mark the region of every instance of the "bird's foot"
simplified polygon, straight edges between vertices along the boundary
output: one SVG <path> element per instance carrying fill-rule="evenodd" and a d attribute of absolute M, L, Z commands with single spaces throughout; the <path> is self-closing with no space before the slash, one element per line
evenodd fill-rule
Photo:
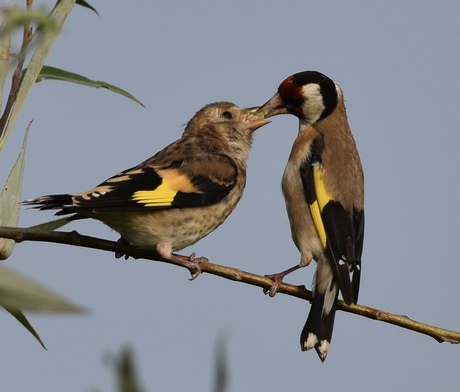
<path fill-rule="evenodd" d="M 120 237 L 116 243 L 115 253 L 115 257 L 118 258 L 124 257 L 126 261 L 129 257 L 130 256 L 125 253 L 125 248 L 128 246 L 130 246 L 130 243 L 122 237 Z"/>
<path fill-rule="evenodd" d="M 263 290 L 264 294 L 269 294 L 270 297 L 274 297 L 277 293 L 279 289 L 279 287 L 283 281 L 283 280 L 286 275 L 283 273 L 276 273 L 278 274 L 265 275 L 265 276 L 273 281 L 272 285 L 270 289 L 264 288 Z"/>
<path fill-rule="evenodd" d="M 264 276 L 267 277 L 273 281 L 272 286 L 268 289 L 264 288 L 263 290 L 264 294 L 269 294 L 270 297 L 274 297 L 277 293 L 281 284 L 283 281 L 284 277 L 302 267 L 299 265 L 295 265 L 295 266 L 288 269 L 279 273 L 267 275 Z"/>
<path fill-rule="evenodd" d="M 201 263 L 207 263 L 208 259 L 206 257 L 202 257 L 196 258 L 196 254 L 192 253 L 190 256 L 186 256 L 177 254 L 171 254 L 171 261 L 186 268 L 190 271 L 191 275 L 190 282 L 196 278 L 200 275 L 201 271 Z"/>

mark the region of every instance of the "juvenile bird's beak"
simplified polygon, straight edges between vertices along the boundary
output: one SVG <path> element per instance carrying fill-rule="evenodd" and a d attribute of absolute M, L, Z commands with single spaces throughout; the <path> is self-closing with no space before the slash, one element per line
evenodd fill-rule
<path fill-rule="evenodd" d="M 266 118 L 281 114 L 287 114 L 288 112 L 286 106 L 280 96 L 278 92 L 272 98 L 263 105 L 257 110 L 257 114 L 259 114 Z"/>
<path fill-rule="evenodd" d="M 247 113 L 245 116 L 244 120 L 248 128 L 249 129 L 254 132 L 254 131 L 263 126 L 269 123 L 270 123 L 270 121 L 265 119 L 265 117 L 258 107 L 254 107 L 250 108 L 247 108 Z"/>

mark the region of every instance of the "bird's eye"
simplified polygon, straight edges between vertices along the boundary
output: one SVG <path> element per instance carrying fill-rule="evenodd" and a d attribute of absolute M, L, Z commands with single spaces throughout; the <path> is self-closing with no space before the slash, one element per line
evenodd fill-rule
<path fill-rule="evenodd" d="M 283 97 L 283 102 L 289 107 L 297 108 L 303 105 L 304 98 L 299 98 Z"/>
<path fill-rule="evenodd" d="M 224 111 L 222 114 L 222 116 L 223 116 L 228 119 L 232 119 L 233 117 L 232 113 L 228 111 Z"/>

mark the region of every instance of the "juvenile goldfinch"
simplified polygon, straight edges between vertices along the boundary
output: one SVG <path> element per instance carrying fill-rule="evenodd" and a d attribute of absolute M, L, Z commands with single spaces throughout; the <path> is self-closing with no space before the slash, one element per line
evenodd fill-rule
<path fill-rule="evenodd" d="M 71 219 L 93 218 L 101 221 L 122 235 L 120 239 L 142 249 L 155 251 L 165 259 L 189 268 L 194 279 L 200 272 L 199 262 L 205 261 L 204 257 L 196 260 L 193 254 L 188 257 L 172 253 L 195 243 L 220 226 L 234 209 L 242 196 L 246 181 L 246 165 L 252 141 L 252 132 L 269 122 L 249 109 L 244 109 L 227 102 L 216 102 L 203 107 L 188 123 L 181 137 L 149 159 L 108 179 L 89 191 L 80 193 L 49 195 L 24 201 L 25 205 L 36 205 L 40 210 L 61 209 L 56 215 L 76 213 Z"/>
<path fill-rule="evenodd" d="M 364 177 L 358 152 L 348 122 L 341 88 L 325 75 L 314 71 L 305 71 L 290 76 L 281 83 L 276 94 L 258 110 L 267 117 L 288 113 L 299 118 L 299 131 L 291 152 L 282 180 L 282 187 L 294 242 L 301 254 L 300 264 L 279 274 L 273 275 L 274 285 L 270 294 L 274 295 L 284 276 L 298 268 L 306 266 L 314 259 L 318 263 L 312 287 L 314 297 L 308 317 L 300 338 L 301 347 L 303 351 L 315 348 L 321 360 L 325 360 L 330 345 L 339 289 L 346 304 L 356 303 L 358 298 L 364 230 Z"/>

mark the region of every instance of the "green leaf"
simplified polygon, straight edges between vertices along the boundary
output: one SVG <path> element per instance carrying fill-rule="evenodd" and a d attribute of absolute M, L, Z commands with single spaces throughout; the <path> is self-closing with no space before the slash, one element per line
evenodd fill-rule
<path fill-rule="evenodd" d="M 65 81 L 88 86 L 98 88 L 105 88 L 111 91 L 122 95 L 134 101 L 144 107 L 146 107 L 138 99 L 131 94 L 122 89 L 102 81 L 95 81 L 78 74 L 53 67 L 49 66 L 43 66 L 40 72 L 37 82 L 43 79 Z"/>
<path fill-rule="evenodd" d="M 18 309 L 39 312 L 74 313 L 85 313 L 84 309 L 72 303 L 39 284 L 4 267 L 0 267 L 0 305 L 6 309 Z"/>
<path fill-rule="evenodd" d="M 45 9 L 40 9 L 36 10 L 30 9 L 23 9 L 16 7 L 10 7 L 12 8 L 7 8 L 0 11 L 0 15 L 3 19 L 3 23 L 0 27 L 0 38 L 4 35 L 8 35 L 15 29 L 33 23 L 38 24 L 37 29 L 56 29 L 56 23 L 50 15 Z"/>
<path fill-rule="evenodd" d="M 0 36 L 0 113 L 1 115 L 2 102 L 4 86 L 7 75 L 8 75 L 10 55 L 10 48 L 11 36 L 12 32 L 8 33 L 2 34 Z"/>
<path fill-rule="evenodd" d="M 29 227 L 31 229 L 33 229 L 37 231 L 52 231 L 57 229 L 71 222 L 68 217 L 57 219 L 40 224 Z"/>
<path fill-rule="evenodd" d="M 17 319 L 17 321 L 23 325 L 37 340 L 42 346 L 45 350 L 46 348 L 43 342 L 38 334 L 29 322 L 25 316 L 20 309 L 16 308 L 3 307 L 7 311 Z"/>
<path fill-rule="evenodd" d="M 20 112 L 34 85 L 48 55 L 63 25 L 76 0 L 59 0 L 51 13 L 56 28 L 48 29 L 44 29 L 40 40 L 32 56 L 28 67 L 22 78 L 21 82 L 13 108 L 10 114 L 9 120 L 2 139 L 0 139 L 0 151 Z"/>
<path fill-rule="evenodd" d="M 76 0 L 76 4 L 77 4 L 81 6 L 85 7 L 93 11 L 99 16 L 99 14 L 95 8 L 90 5 L 90 4 L 83 0 Z"/>
<path fill-rule="evenodd" d="M 117 377 L 117 392 L 141 392 L 142 390 L 137 379 L 136 375 L 132 349 L 126 347 L 123 348 L 119 358 L 114 355 L 110 354 L 106 356 L 106 361 L 115 368 Z"/>
<path fill-rule="evenodd" d="M 24 164 L 26 145 L 29 129 L 31 124 L 30 122 L 26 130 L 21 151 L 9 175 L 0 195 L 0 225 L 13 227 L 17 227 L 19 216 L 20 200 L 22 188 L 22 183 L 24 168 Z M 5 260 L 10 256 L 13 251 L 15 242 L 13 240 L 0 238 L 0 260 Z"/>

